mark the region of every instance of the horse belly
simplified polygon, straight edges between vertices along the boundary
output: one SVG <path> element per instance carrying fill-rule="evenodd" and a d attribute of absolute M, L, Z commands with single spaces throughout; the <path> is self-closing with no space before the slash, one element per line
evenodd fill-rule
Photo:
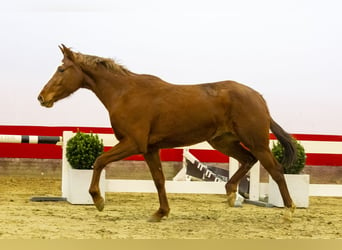
<path fill-rule="evenodd" d="M 210 139 L 216 136 L 217 132 L 222 133 L 225 131 L 228 132 L 228 128 L 219 123 L 210 115 L 203 116 L 204 112 L 201 116 L 190 115 L 185 117 L 181 117 L 179 116 L 173 119 L 167 119 L 161 122 L 156 126 L 151 131 L 149 138 L 149 144 L 154 145 L 160 148 L 167 148 L 176 147 L 187 146 L 202 142 Z"/>

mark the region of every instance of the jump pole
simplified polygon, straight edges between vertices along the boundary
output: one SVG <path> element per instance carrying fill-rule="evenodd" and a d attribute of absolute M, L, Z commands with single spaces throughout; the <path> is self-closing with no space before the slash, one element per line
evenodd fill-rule
<path fill-rule="evenodd" d="M 0 135 L 0 143 L 20 143 L 39 144 L 53 144 L 57 145 L 62 146 L 62 136 L 42 136 L 22 135 Z"/>

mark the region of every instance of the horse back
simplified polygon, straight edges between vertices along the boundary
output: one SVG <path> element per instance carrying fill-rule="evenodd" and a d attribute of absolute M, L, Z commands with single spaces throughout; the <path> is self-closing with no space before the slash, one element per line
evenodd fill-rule
<path fill-rule="evenodd" d="M 149 144 L 157 145 L 159 147 L 172 147 L 189 145 L 203 141 L 209 140 L 224 133 L 235 133 L 234 128 L 234 124 L 243 122 L 240 117 L 242 114 L 247 122 L 253 109 L 260 107 L 264 110 L 261 114 L 266 110 L 264 101 L 257 92 L 246 86 L 233 81 L 224 81 L 221 82 L 193 85 L 170 85 L 154 90 L 150 90 L 150 96 L 144 110 L 143 114 L 149 118 L 143 118 L 149 121 Z"/>

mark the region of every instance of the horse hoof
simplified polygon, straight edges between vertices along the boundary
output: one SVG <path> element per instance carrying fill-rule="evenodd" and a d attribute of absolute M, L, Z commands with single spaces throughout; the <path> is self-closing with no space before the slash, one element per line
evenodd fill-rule
<path fill-rule="evenodd" d="M 236 197 L 236 193 L 232 193 L 228 195 L 228 204 L 230 207 L 234 207 L 235 205 Z"/>
<path fill-rule="evenodd" d="M 158 216 L 155 214 L 153 214 L 148 220 L 148 222 L 160 222 L 162 218 Z"/>
<path fill-rule="evenodd" d="M 283 222 L 286 223 L 291 223 L 292 221 L 292 213 L 290 213 L 287 211 L 285 211 L 283 218 Z"/>
<path fill-rule="evenodd" d="M 104 207 L 104 201 L 102 197 L 101 199 L 96 202 L 95 201 L 95 205 L 98 211 L 101 211 L 99 212 L 103 211 Z"/>
<path fill-rule="evenodd" d="M 285 209 L 285 213 L 284 211 L 283 221 L 286 222 L 292 222 L 292 217 L 296 208 L 296 206 L 292 203 L 291 207 L 287 208 L 286 206 Z"/>
<path fill-rule="evenodd" d="M 163 210 L 164 209 L 160 209 L 154 213 L 148 220 L 148 222 L 159 222 L 161 221 L 163 217 L 168 217 L 170 209 L 169 211 L 169 209 Z"/>

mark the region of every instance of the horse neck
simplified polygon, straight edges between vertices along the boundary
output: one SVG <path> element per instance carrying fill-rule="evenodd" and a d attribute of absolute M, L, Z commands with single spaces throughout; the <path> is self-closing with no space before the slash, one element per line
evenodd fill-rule
<path fill-rule="evenodd" d="M 106 71 L 107 70 L 84 70 L 85 78 L 84 88 L 90 89 L 100 100 L 107 109 L 108 111 L 110 106 L 112 106 L 113 102 L 118 99 L 119 96 L 121 96 L 131 88 L 130 81 L 126 78 L 133 77 L 128 75 L 126 76 Z"/>

